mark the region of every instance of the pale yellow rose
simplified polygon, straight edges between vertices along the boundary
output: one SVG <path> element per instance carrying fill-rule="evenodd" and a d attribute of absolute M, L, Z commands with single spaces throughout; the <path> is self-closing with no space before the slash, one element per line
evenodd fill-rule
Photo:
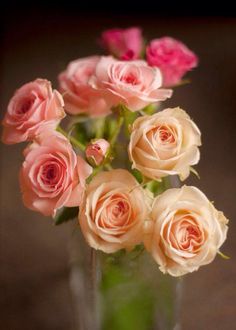
<path fill-rule="evenodd" d="M 195 187 L 189 186 L 183 186 L 182 188 L 170 189 L 161 194 L 154 200 L 153 207 L 151 214 L 151 220 L 146 222 L 145 229 L 146 232 L 144 242 L 147 249 L 159 265 L 160 270 L 164 273 L 168 273 L 173 276 L 180 276 L 190 272 L 196 271 L 200 266 L 208 264 L 212 262 L 226 238 L 228 228 L 227 224 L 228 220 L 225 217 L 222 212 L 217 211 L 213 205 L 201 191 Z"/>
<path fill-rule="evenodd" d="M 165 176 L 178 174 L 181 180 L 185 179 L 189 176 L 190 170 L 190 166 L 197 164 L 200 157 L 198 146 L 201 146 L 201 134 L 198 128 L 185 111 L 179 108 L 170 108 L 159 112 L 151 116 L 144 116 L 140 117 L 133 123 L 128 150 L 129 156 L 132 163 L 132 167 L 138 169 L 144 176 L 157 180 Z"/>
<path fill-rule="evenodd" d="M 147 220 L 149 210 L 145 193 L 133 176 L 127 170 L 117 169 L 106 172 L 101 172 L 95 176 L 87 187 L 82 204 L 80 208 L 79 219 L 81 229 L 89 245 L 95 249 L 101 250 L 107 253 L 112 253 L 123 248 L 130 250 L 137 244 L 141 243 L 143 236 L 143 228 L 145 220 Z"/>

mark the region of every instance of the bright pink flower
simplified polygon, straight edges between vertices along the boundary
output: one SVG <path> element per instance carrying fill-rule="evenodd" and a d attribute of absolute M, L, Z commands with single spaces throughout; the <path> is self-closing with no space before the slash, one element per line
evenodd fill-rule
<path fill-rule="evenodd" d="M 63 108 L 64 104 L 61 94 L 57 91 L 52 89 L 51 84 L 49 81 L 42 79 L 37 79 L 34 81 L 26 84 L 16 91 L 9 103 L 7 111 L 3 121 L 4 130 L 3 131 L 2 141 L 7 144 L 12 144 L 34 139 L 37 134 L 38 129 L 45 126 L 55 128 L 63 117 L 66 115 Z"/>
<path fill-rule="evenodd" d="M 93 56 L 89 57 L 83 58 L 70 62 L 66 70 L 59 75 L 58 80 L 59 78 L 60 89 L 63 94 L 65 103 L 65 108 L 67 112 L 73 115 L 84 113 L 89 115 L 93 117 L 102 116 L 106 115 L 110 113 L 110 108 L 107 107 L 106 103 L 99 92 L 93 89 L 88 83 L 89 79 L 93 74 L 95 70 L 97 63 L 99 60 L 99 56 Z"/>
<path fill-rule="evenodd" d="M 80 205 L 81 200 L 85 187 L 85 179 L 91 174 L 92 169 L 81 157 L 76 155 L 67 139 L 62 135 L 54 131 L 47 131 L 41 133 L 38 141 L 30 145 L 24 152 L 25 158 L 20 174 L 20 183 L 23 196 L 23 201 L 26 207 L 39 212 L 46 216 L 55 215 L 56 210 L 64 206 L 72 207 Z"/>
<path fill-rule="evenodd" d="M 198 62 L 198 58 L 192 51 L 188 49 L 186 45 L 179 41 L 169 37 L 162 37 L 164 38 L 156 39 L 152 40 L 148 46 L 146 52 L 147 57 L 147 61 L 149 65 L 157 67 L 162 71 L 164 83 L 163 81 L 163 86 L 172 86 L 179 83 L 184 74 L 197 66 Z"/>
<path fill-rule="evenodd" d="M 141 53 L 143 45 L 143 41 L 142 32 L 140 28 L 133 27 L 126 29 L 113 29 L 107 30 L 102 33 L 101 40 L 102 45 L 108 52 L 117 57 L 124 60 L 132 60 L 140 58 Z"/>
<path fill-rule="evenodd" d="M 110 56 L 101 58 L 96 67 L 95 74 L 91 77 L 90 82 L 91 86 L 103 94 L 107 102 L 110 107 L 122 104 L 126 106 L 132 111 L 137 111 L 152 103 L 165 100 L 172 95 L 172 91 L 168 89 L 161 89 L 162 81 L 162 76 L 159 69 L 148 66 L 146 62 L 139 60 L 126 62 L 124 61 L 119 61 Z"/>
<path fill-rule="evenodd" d="M 98 139 L 89 144 L 86 148 L 86 151 L 85 151 L 87 159 L 92 163 L 90 164 L 95 164 L 96 166 L 100 165 L 103 161 L 105 157 L 110 146 L 109 142 L 104 139 Z"/>

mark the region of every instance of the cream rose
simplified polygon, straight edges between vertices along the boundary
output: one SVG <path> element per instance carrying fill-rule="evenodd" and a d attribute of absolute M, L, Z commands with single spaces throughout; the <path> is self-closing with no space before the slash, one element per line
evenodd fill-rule
<path fill-rule="evenodd" d="M 82 231 L 89 245 L 95 249 L 101 250 L 107 253 L 112 253 L 123 248 L 130 249 L 142 241 L 143 235 L 143 228 L 144 222 L 147 218 L 148 214 L 148 206 L 146 203 L 145 194 L 143 190 L 138 184 L 134 177 L 126 170 L 121 169 L 118 169 L 107 172 L 102 172 L 95 176 L 87 188 L 84 197 L 81 207 L 80 206 L 79 220 Z"/>
<path fill-rule="evenodd" d="M 208 264 L 212 262 L 224 241 L 225 241 L 228 227 L 227 224 L 228 220 L 225 217 L 222 212 L 217 211 L 213 205 L 201 191 L 195 187 L 189 186 L 183 186 L 182 188 L 176 189 L 169 189 L 154 200 L 153 207 L 151 214 L 151 221 L 146 222 L 146 230 L 145 245 L 147 249 L 152 255 L 160 267 L 160 270 L 164 273 L 168 273 L 173 276 L 180 276 L 190 272 L 196 271 L 200 266 Z"/>
<path fill-rule="evenodd" d="M 144 176 L 157 180 L 165 176 L 178 174 L 181 180 L 185 179 L 189 176 L 190 170 L 190 166 L 198 163 L 200 156 L 198 146 L 201 146 L 201 134 L 198 128 L 185 111 L 179 108 L 169 108 L 150 116 L 139 117 L 133 124 L 128 151 L 130 160 L 133 164 L 132 167 L 138 169 Z"/>

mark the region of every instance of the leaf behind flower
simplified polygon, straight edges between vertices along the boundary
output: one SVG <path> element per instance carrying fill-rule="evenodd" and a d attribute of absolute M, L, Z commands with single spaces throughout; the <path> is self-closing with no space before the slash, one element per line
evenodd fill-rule
<path fill-rule="evenodd" d="M 55 225 L 59 225 L 65 222 L 72 220 L 77 217 L 79 211 L 79 207 L 65 207 L 61 209 L 60 209 L 57 213 L 54 219 L 55 220 L 54 223 Z"/>

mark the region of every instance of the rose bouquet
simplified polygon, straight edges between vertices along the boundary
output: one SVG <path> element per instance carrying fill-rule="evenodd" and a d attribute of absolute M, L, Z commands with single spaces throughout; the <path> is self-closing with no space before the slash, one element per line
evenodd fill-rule
<path fill-rule="evenodd" d="M 181 42 L 169 37 L 156 39 L 145 45 L 140 28 L 107 30 L 102 35 L 98 43 L 108 52 L 107 56 L 92 56 L 72 61 L 58 77 L 59 85 L 58 90 L 53 90 L 50 81 L 43 79 L 37 79 L 20 87 L 10 101 L 3 122 L 3 132 L 2 141 L 7 144 L 29 141 L 24 151 L 24 160 L 20 172 L 20 185 L 25 206 L 46 216 L 52 216 L 56 225 L 78 218 L 76 230 L 81 232 L 88 246 L 80 249 L 83 254 L 90 250 L 92 275 L 87 277 L 100 288 L 99 305 L 94 293 L 87 306 L 93 316 L 97 305 L 105 306 L 101 312 L 103 329 L 149 329 L 155 327 L 158 308 L 170 318 L 171 312 L 163 311 L 160 305 L 166 305 L 166 299 L 156 302 L 156 296 L 169 291 L 164 279 L 157 281 L 157 264 L 161 272 L 177 277 L 195 271 L 201 266 L 211 263 L 217 254 L 224 255 L 219 251 L 227 235 L 227 219 L 198 188 L 184 185 L 172 187 L 177 177 L 183 182 L 191 173 L 198 174 L 192 166 L 197 164 L 200 158 L 201 132 L 186 112 L 179 107 L 163 109 L 162 102 L 171 97 L 174 88 L 184 83 L 183 76 L 198 64 L 197 56 Z M 80 326 L 85 329 L 99 329 L 98 322 L 89 316 Z M 121 283 L 126 292 L 135 281 L 137 286 L 131 286 L 132 291 L 125 300 Z M 155 276 L 150 275 L 148 269 L 151 260 Z M 162 328 L 172 327 L 174 323 L 170 320 Z M 145 309 L 141 316 L 137 315 L 140 308 Z"/>

